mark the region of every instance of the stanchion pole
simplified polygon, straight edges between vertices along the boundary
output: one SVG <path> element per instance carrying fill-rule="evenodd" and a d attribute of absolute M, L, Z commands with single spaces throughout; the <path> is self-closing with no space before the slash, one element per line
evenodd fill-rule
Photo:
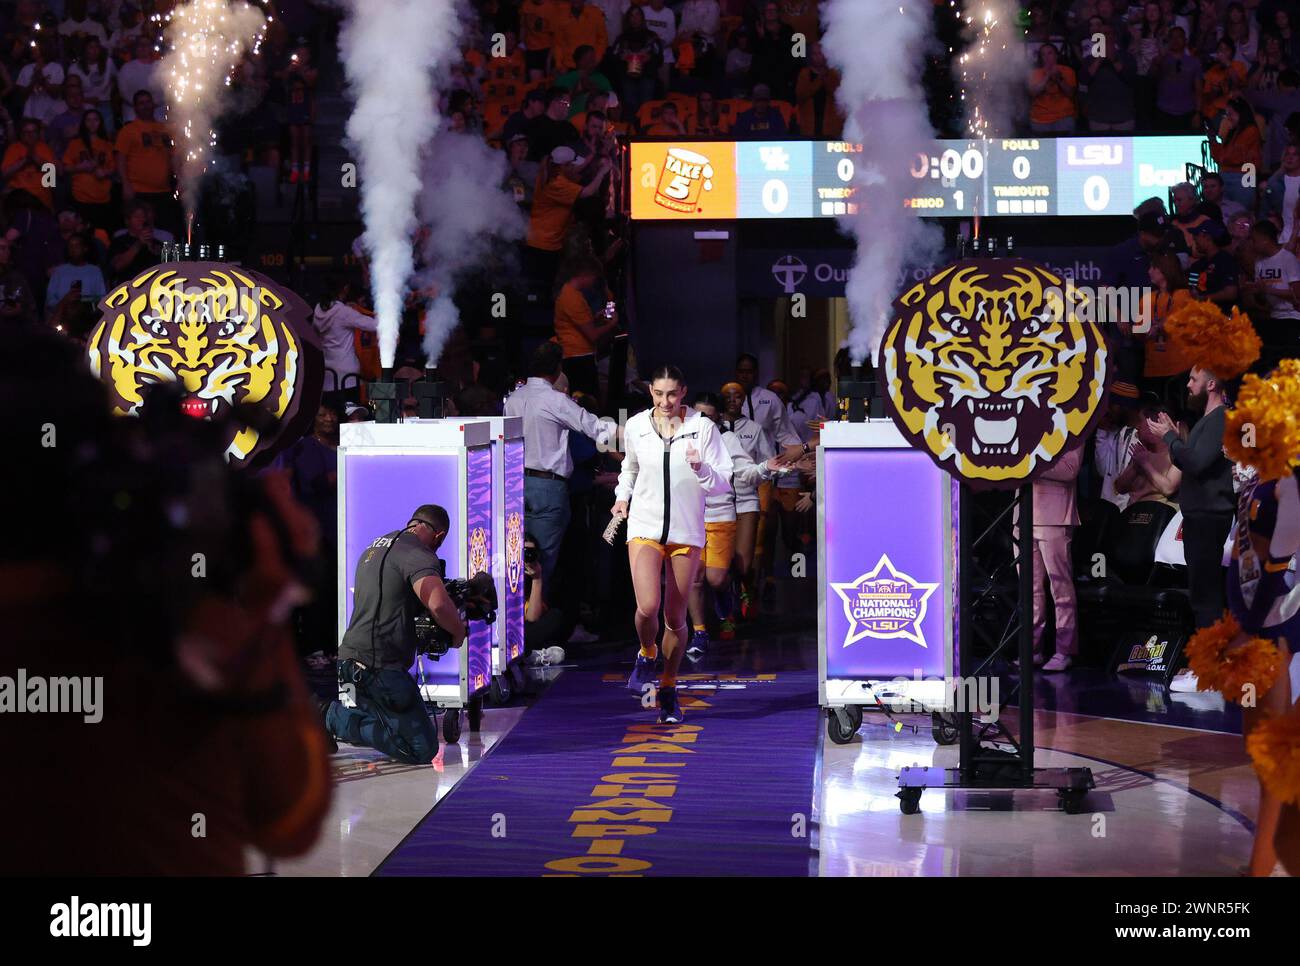
<path fill-rule="evenodd" d="M 1020 691 L 1018 700 L 1020 720 L 1020 771 L 1027 784 L 1032 782 L 1034 766 L 1033 701 L 1033 681 L 1035 669 L 1033 661 L 1033 603 L 1034 587 L 1033 491 L 1032 482 L 1018 488 L 1018 517 L 1019 529 L 1017 543 L 1019 571 L 1018 584 Z"/>
<path fill-rule="evenodd" d="M 957 605 L 959 609 L 958 636 L 958 659 L 957 663 L 960 688 L 972 676 L 974 663 L 974 638 L 971 614 L 973 601 L 972 586 L 974 563 L 975 506 L 972 492 L 964 482 L 959 487 L 958 556 L 958 586 Z M 959 734 L 959 766 L 961 781 L 967 783 L 973 782 L 976 745 L 973 730 L 973 718 L 970 708 L 954 712 Z"/>

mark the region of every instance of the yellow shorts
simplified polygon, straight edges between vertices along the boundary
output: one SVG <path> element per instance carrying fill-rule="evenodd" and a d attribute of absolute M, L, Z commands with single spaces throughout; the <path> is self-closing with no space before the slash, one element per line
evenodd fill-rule
<path fill-rule="evenodd" d="M 735 521 L 706 522 L 706 542 L 702 556 L 703 563 L 706 568 L 725 569 L 729 568 L 734 555 L 735 541 L 737 525 Z"/>
<path fill-rule="evenodd" d="M 800 496 L 800 490 L 788 487 L 782 488 L 778 486 L 775 490 L 776 498 L 781 508 L 788 512 L 794 511 Z"/>
<path fill-rule="evenodd" d="M 629 544 L 635 544 L 648 546 L 656 548 L 664 558 L 682 555 L 688 555 L 693 551 L 698 551 L 700 548 L 685 544 L 673 543 L 663 544 L 648 538 L 635 537 L 629 540 Z"/>

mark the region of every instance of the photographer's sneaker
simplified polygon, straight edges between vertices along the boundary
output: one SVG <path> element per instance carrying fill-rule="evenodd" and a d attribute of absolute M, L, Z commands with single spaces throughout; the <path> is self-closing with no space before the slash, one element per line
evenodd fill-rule
<path fill-rule="evenodd" d="M 590 632 L 581 624 L 576 624 L 566 643 L 579 644 L 598 642 L 599 636 Z"/>
<path fill-rule="evenodd" d="M 339 749 L 335 737 L 329 728 L 328 719 L 328 715 L 330 708 L 333 703 L 333 699 L 327 699 L 317 698 L 317 705 L 323 730 L 326 736 L 327 742 L 327 747 L 331 755 L 337 753 Z"/>
<path fill-rule="evenodd" d="M 1169 686 L 1170 692 L 1197 692 L 1199 683 L 1197 675 L 1189 668 L 1184 668 L 1175 675 L 1171 681 Z"/>
<path fill-rule="evenodd" d="M 656 677 L 655 670 L 656 658 L 648 658 L 638 653 L 634 666 L 628 681 L 628 689 L 638 694 L 643 693 L 645 685 L 653 683 Z"/>
<path fill-rule="evenodd" d="M 1069 669 L 1072 664 L 1072 657 L 1059 653 L 1053 655 L 1042 667 L 1042 671 L 1046 673 L 1054 673 L 1063 672 Z"/>
<path fill-rule="evenodd" d="M 697 660 L 701 658 L 705 655 L 709 642 L 709 637 L 706 630 L 694 630 L 686 651 L 686 656 L 693 660 Z"/>
<path fill-rule="evenodd" d="M 657 694 L 659 706 L 659 722 L 675 724 L 683 721 L 684 716 L 677 699 L 675 686 L 659 687 Z"/>

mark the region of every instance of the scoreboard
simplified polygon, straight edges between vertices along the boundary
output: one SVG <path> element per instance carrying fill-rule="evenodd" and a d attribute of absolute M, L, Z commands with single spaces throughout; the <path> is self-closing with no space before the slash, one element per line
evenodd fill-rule
<path fill-rule="evenodd" d="M 911 161 L 911 192 L 899 202 L 922 217 L 1126 215 L 1148 197 L 1165 195 L 1169 187 L 1187 179 L 1187 164 L 1212 166 L 1205 137 L 1196 136 L 1118 137 L 937 140 Z M 795 218 L 833 217 L 857 213 L 854 180 L 860 166 L 872 163 L 862 144 L 842 141 L 634 141 L 631 145 L 631 216 L 641 220 Z"/>

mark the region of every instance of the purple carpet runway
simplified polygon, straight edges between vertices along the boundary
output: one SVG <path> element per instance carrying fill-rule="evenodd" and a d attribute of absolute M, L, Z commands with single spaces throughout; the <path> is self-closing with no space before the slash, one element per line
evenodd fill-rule
<path fill-rule="evenodd" d="M 816 872 L 811 813 L 821 720 L 817 705 L 815 675 L 807 672 L 683 675 L 678 690 L 687 719 L 680 725 L 658 725 L 656 712 L 626 690 L 625 676 L 568 670 L 501 741 L 421 822 L 379 867 L 377 875 L 558 876 L 735 875 L 805 876 Z"/>

